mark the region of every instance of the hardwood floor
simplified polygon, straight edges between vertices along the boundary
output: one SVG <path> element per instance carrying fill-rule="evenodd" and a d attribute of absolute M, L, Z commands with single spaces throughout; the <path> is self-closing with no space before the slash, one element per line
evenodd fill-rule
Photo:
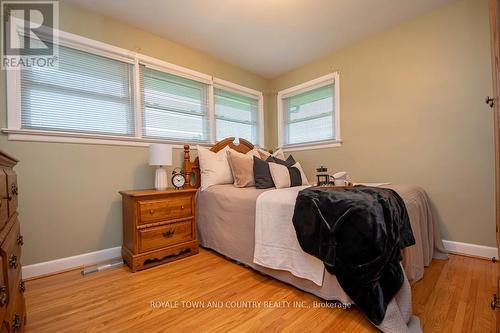
<path fill-rule="evenodd" d="M 243 331 L 338 332 L 377 332 L 357 309 L 317 308 L 280 307 L 267 301 L 305 302 L 311 306 L 316 301 L 324 304 L 320 299 L 227 260 L 212 252 L 201 249 L 200 254 L 141 272 L 130 273 L 127 266 L 82 277 L 78 270 L 27 282 L 27 332 L 137 332 L 198 331 L 209 332 Z M 424 332 L 495 332 L 495 312 L 488 306 L 495 288 L 496 266 L 490 261 L 452 255 L 448 261 L 434 261 L 426 271 L 424 279 L 413 286 L 414 313 L 420 317 Z M 252 308 L 249 301 L 260 301 L 261 307 Z M 181 301 L 193 301 L 189 307 L 183 307 Z M 236 308 L 216 308 L 225 304 Z M 236 307 L 245 301 L 247 306 L 242 308 Z M 201 305 L 206 308 L 194 308 Z"/>

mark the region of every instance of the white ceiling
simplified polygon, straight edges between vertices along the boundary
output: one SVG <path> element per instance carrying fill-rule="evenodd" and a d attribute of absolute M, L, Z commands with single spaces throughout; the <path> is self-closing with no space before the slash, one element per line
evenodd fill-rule
<path fill-rule="evenodd" d="M 455 0 L 141 0 L 66 0 L 78 5 L 118 19 L 155 34 L 204 52 L 225 61 L 267 78 L 273 78 L 304 64 L 333 52 L 353 42 L 374 34 L 404 21 L 433 10 Z"/>

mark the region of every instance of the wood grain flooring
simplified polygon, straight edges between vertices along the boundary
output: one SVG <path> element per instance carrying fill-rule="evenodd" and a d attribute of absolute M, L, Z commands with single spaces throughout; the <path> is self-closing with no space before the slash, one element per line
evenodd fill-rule
<path fill-rule="evenodd" d="M 314 304 L 326 304 L 318 298 L 234 263 L 210 251 L 201 249 L 200 254 L 141 272 L 132 273 L 125 267 L 93 274 L 83 277 L 77 270 L 26 282 L 27 320 L 26 332 L 219 332 L 235 331 L 240 332 L 270 331 L 281 332 L 377 332 L 356 308 L 347 309 L 331 308 L 314 308 Z M 413 286 L 414 313 L 420 317 L 424 332 L 494 332 L 496 328 L 495 314 L 489 305 L 495 286 L 497 264 L 484 260 L 452 255 L 448 261 L 434 261 L 426 271 L 424 279 Z M 292 304 L 263 303 L 275 301 L 297 302 Z M 300 308 L 303 304 L 311 308 Z"/>

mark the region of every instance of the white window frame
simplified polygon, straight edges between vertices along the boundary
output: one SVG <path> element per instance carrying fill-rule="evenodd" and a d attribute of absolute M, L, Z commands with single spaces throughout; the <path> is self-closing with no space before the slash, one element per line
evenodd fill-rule
<path fill-rule="evenodd" d="M 97 134 L 26 129 L 21 129 L 21 103 L 20 70 L 6 70 L 7 124 L 7 128 L 2 128 L 1 132 L 8 134 L 8 140 L 19 141 L 27 141 L 73 143 L 135 146 L 148 146 L 152 143 L 167 143 L 172 144 L 174 148 L 182 148 L 185 143 L 208 145 L 215 143 L 215 107 L 213 93 L 214 84 L 219 85 L 225 89 L 229 89 L 259 97 L 258 124 L 257 123 L 259 133 L 257 145 L 264 145 L 263 96 L 261 92 L 193 70 L 125 49 L 70 33 L 57 30 L 58 40 L 57 45 L 69 47 L 90 53 L 129 63 L 133 65 L 132 81 L 133 87 L 135 126 L 135 136 L 129 137 Z M 203 142 L 180 140 L 149 139 L 142 136 L 142 113 L 140 79 L 140 67 L 141 63 L 160 71 L 188 78 L 209 85 L 209 122 L 210 130 L 209 143 Z"/>
<path fill-rule="evenodd" d="M 340 86 L 339 73 L 335 72 L 286 89 L 278 92 L 277 97 L 278 138 L 278 147 L 286 151 L 308 150 L 335 147 L 340 147 L 342 143 L 340 132 Z M 283 104 L 283 99 L 289 97 L 312 90 L 325 86 L 330 84 L 334 84 L 334 114 L 332 118 L 335 125 L 334 132 L 336 136 L 332 139 L 302 143 L 292 144 L 284 144 L 285 124 Z"/>

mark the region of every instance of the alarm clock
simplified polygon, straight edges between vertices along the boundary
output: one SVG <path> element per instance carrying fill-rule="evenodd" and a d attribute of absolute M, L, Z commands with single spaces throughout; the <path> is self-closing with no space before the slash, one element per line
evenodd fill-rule
<path fill-rule="evenodd" d="M 175 189 L 183 189 L 185 185 L 186 181 L 185 177 L 181 169 L 182 168 L 175 168 L 172 173 L 172 175 L 171 182 Z"/>

